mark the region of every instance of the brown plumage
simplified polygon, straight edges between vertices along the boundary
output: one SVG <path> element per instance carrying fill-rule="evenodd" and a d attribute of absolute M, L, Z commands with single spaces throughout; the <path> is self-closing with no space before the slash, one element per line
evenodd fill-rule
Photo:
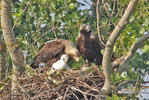
<path fill-rule="evenodd" d="M 82 55 L 83 59 L 85 60 L 87 65 L 90 65 L 91 62 L 93 62 L 97 65 L 101 65 L 102 61 L 102 57 L 103 57 L 101 53 L 102 47 L 98 40 L 99 39 L 92 34 L 91 33 L 91 29 L 89 25 L 84 24 L 80 27 L 79 34 L 79 35 L 76 39 L 76 43 L 81 55 Z"/>
<path fill-rule="evenodd" d="M 39 51 L 39 53 L 35 56 L 34 61 L 30 66 L 33 68 L 38 68 L 38 67 L 40 63 L 44 63 L 46 65 L 44 66 L 51 67 L 53 63 L 60 59 L 60 58 L 62 54 L 66 54 L 71 58 L 76 59 L 74 60 L 79 61 L 79 58 L 80 54 L 75 44 L 72 42 L 68 40 L 60 39 L 54 39 L 56 40 L 52 40 L 45 43 L 43 45 Z"/>

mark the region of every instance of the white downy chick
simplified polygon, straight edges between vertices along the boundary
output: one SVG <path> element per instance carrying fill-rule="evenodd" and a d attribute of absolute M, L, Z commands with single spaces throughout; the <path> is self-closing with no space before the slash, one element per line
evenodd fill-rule
<path fill-rule="evenodd" d="M 52 65 L 52 69 L 53 68 L 56 70 L 69 69 L 71 69 L 68 65 L 67 63 L 69 58 L 67 54 L 63 54 L 60 59 L 61 60 L 59 60 Z"/>

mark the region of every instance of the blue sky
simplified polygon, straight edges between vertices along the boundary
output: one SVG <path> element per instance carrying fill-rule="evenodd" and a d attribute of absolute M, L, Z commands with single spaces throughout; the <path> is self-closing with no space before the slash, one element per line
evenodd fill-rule
<path fill-rule="evenodd" d="M 79 2 L 86 5 L 85 6 L 80 7 L 80 9 L 84 10 L 84 9 L 89 9 L 90 8 L 90 6 L 92 4 L 90 0 L 86 0 L 84 1 L 84 0 L 77 0 Z M 85 1 L 87 1 L 89 4 L 86 3 Z M 91 4 L 89 5 L 89 4 Z"/>

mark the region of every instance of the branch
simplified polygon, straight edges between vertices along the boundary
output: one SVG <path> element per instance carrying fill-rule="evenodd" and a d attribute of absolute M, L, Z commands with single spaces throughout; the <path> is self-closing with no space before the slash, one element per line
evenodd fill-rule
<path fill-rule="evenodd" d="M 121 57 L 115 60 L 111 63 L 112 67 L 113 68 L 117 66 L 124 60 L 125 56 L 121 56 Z"/>
<path fill-rule="evenodd" d="M 99 40 L 103 47 L 105 47 L 105 43 L 103 42 L 101 38 L 100 27 L 100 22 L 99 18 L 100 20 L 99 7 L 99 0 L 97 0 L 96 9 L 96 15 L 97 25 L 97 29 Z"/>
<path fill-rule="evenodd" d="M 103 68 L 103 72 L 105 76 L 105 82 L 103 87 L 102 90 L 103 91 L 108 94 L 111 92 L 111 86 L 112 84 L 110 76 L 112 74 L 112 70 L 111 61 L 113 50 L 114 44 L 121 33 L 121 32 L 126 25 L 130 17 L 130 15 L 131 15 L 135 5 L 138 0 L 131 0 L 129 3 L 129 4 L 124 14 L 115 28 L 109 38 L 106 44 L 105 51 L 103 56 L 103 60 L 102 64 Z"/>
<path fill-rule="evenodd" d="M 35 40 L 33 43 L 30 43 L 29 47 L 28 47 L 24 50 L 26 51 L 30 48 L 33 46 L 31 45 L 33 45 L 37 42 L 44 36 L 47 34 L 56 30 L 65 29 L 69 28 L 67 27 L 61 27 L 63 28 L 57 27 L 55 27 L 51 29 L 44 33 L 36 39 Z M 70 28 L 75 28 L 79 26 L 74 26 Z M 54 38 L 49 38 L 49 40 L 56 39 Z"/>
<path fill-rule="evenodd" d="M 108 10 L 109 9 L 106 5 L 105 0 L 102 0 L 102 3 L 108 16 L 110 19 L 111 15 Z"/>
<path fill-rule="evenodd" d="M 136 43 L 134 43 L 127 54 L 126 58 L 124 60 L 121 64 L 117 72 L 120 74 L 128 69 L 128 65 L 131 59 L 134 55 L 134 54 L 138 49 L 142 43 L 148 39 L 149 39 L 149 30 L 148 33 L 144 35 L 140 38 L 138 40 Z"/>
<path fill-rule="evenodd" d="M 30 3 L 28 1 L 27 4 L 23 11 L 21 13 L 20 17 L 17 18 L 16 21 L 13 26 L 12 29 L 14 29 L 17 23 L 21 18 L 24 13 L 25 15 L 25 13 L 30 5 Z M 20 18 L 20 19 L 19 20 L 19 18 Z"/>
<path fill-rule="evenodd" d="M 12 92 L 14 93 L 16 92 L 17 84 L 17 78 L 24 72 L 25 68 L 25 63 L 23 54 L 16 40 L 14 32 L 12 28 L 11 17 L 11 0 L 1 0 L 1 13 L 0 11 L 1 17 L 1 27 L 3 34 L 6 46 L 7 46 L 9 54 L 10 54 L 12 64 L 13 68 L 12 83 Z M 15 95 L 14 98 L 16 97 Z"/>

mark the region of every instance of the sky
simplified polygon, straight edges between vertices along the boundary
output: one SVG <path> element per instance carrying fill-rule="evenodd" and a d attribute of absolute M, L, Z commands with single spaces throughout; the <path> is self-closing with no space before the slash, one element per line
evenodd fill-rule
<path fill-rule="evenodd" d="M 85 6 L 83 6 L 78 9 L 81 9 L 84 10 L 84 9 L 89 9 L 90 8 L 90 6 L 92 4 L 90 0 L 77 0 L 79 2 L 86 5 Z M 87 4 L 86 2 L 88 2 Z M 90 3 L 88 4 L 88 3 Z M 89 4 L 91 4 L 89 5 Z M 86 2 L 85 1 L 86 1 Z"/>

